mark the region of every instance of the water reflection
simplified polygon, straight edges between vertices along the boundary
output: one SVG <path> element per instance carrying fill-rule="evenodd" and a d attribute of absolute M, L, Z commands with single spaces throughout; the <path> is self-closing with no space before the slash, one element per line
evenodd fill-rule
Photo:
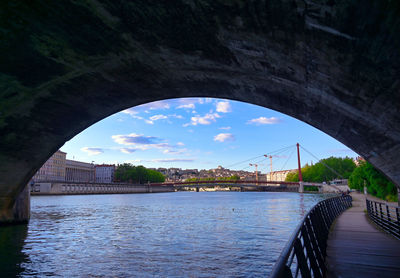
<path fill-rule="evenodd" d="M 306 213 L 304 199 L 304 193 L 300 193 L 299 196 L 300 194 L 300 199 L 299 203 L 300 207 L 300 215 L 304 217 L 304 216 Z"/>
<path fill-rule="evenodd" d="M 14 226 L 6 226 L 0 227 L 0 269 L 1 277 L 16 277 L 25 270 L 22 266 L 25 263 L 29 263 L 29 259 L 27 255 L 22 251 L 28 232 L 28 225 L 16 225 Z"/>
<path fill-rule="evenodd" d="M 264 277 L 268 274 L 290 235 L 306 211 L 325 196 L 314 194 L 251 192 L 178 192 L 159 194 L 51 196 L 36 196 L 32 198 L 32 212 L 28 233 L 24 225 L 24 232 L 14 230 L 22 227 L 8 227 L 8 233 L 3 232 L 0 249 L 3 258 L 8 257 L 8 265 L 19 266 L 18 270 L 13 269 L 9 276 L 21 275 L 19 277 L 38 276 L 77 277 L 252 277 Z M 3 242 L 15 248 L 13 257 L 8 256 L 7 246 Z"/>

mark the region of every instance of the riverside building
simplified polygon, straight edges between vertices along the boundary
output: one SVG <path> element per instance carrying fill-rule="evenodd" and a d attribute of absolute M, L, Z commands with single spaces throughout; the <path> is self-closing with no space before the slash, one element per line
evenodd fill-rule
<path fill-rule="evenodd" d="M 66 153 L 59 150 L 52 155 L 36 173 L 31 180 L 35 182 L 40 181 L 64 181 L 65 179 L 66 161 Z"/>
<path fill-rule="evenodd" d="M 95 182 L 98 183 L 111 183 L 114 181 L 115 165 L 111 165 L 104 164 L 100 165 L 95 165 Z"/>
<path fill-rule="evenodd" d="M 95 180 L 95 167 L 93 164 L 89 163 L 72 160 L 66 160 L 65 181 L 68 182 L 81 182 L 85 183 L 90 182 L 94 182 Z"/>

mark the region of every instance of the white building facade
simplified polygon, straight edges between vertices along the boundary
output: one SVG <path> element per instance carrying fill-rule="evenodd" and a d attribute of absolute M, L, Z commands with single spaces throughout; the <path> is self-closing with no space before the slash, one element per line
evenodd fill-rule
<path fill-rule="evenodd" d="M 59 150 L 53 154 L 36 173 L 32 178 L 32 181 L 36 182 L 41 181 L 64 181 L 65 179 L 66 154 L 66 153 Z"/>
<path fill-rule="evenodd" d="M 95 182 L 98 183 L 111 183 L 114 181 L 115 165 L 108 165 L 105 164 L 101 165 L 95 165 Z"/>
<path fill-rule="evenodd" d="M 72 160 L 66 160 L 65 181 L 68 182 L 83 182 L 85 183 L 90 182 L 94 182 L 95 180 L 95 168 L 93 164 L 78 161 Z"/>

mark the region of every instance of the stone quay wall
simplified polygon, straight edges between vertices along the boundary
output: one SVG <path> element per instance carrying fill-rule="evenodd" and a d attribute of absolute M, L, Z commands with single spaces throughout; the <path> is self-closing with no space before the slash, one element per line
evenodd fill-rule
<path fill-rule="evenodd" d="M 173 192 L 175 191 L 174 187 L 170 185 L 162 186 L 163 185 L 140 184 L 112 183 L 84 183 L 62 182 L 38 182 L 30 186 L 31 195 L 66 195 L 89 194 L 117 194 L 140 193 L 150 193 Z"/>

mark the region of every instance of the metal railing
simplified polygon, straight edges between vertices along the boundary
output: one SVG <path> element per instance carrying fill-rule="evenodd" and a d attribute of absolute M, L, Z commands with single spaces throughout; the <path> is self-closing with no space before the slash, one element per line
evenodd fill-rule
<path fill-rule="evenodd" d="M 287 243 L 273 269 L 270 277 L 274 278 L 281 277 L 310 277 L 325 277 L 326 273 L 325 256 L 326 258 L 327 241 L 330 227 L 335 218 L 352 205 L 352 198 L 349 194 L 345 196 L 334 197 L 324 200 L 316 204 L 305 216 L 292 235 L 290 239 Z"/>
<path fill-rule="evenodd" d="M 366 199 L 367 212 L 370 218 L 380 227 L 385 231 L 391 234 L 398 239 L 400 239 L 400 207 L 395 206 L 386 204 L 381 202 L 374 201 Z"/>

